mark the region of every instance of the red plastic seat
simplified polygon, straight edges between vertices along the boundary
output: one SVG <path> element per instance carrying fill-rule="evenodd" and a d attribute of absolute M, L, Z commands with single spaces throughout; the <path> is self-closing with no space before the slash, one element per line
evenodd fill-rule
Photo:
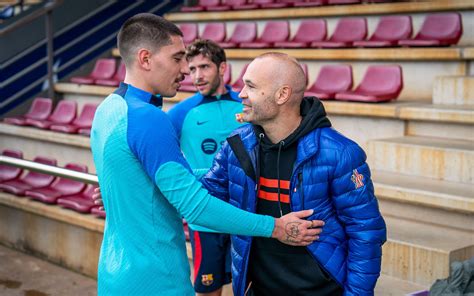
<path fill-rule="evenodd" d="M 253 3 L 255 3 L 259 4 L 259 7 L 264 9 L 268 9 L 283 8 L 290 6 L 290 3 L 286 2 L 287 1 L 275 0 L 254 0 Z"/>
<path fill-rule="evenodd" d="M 36 189 L 48 186 L 53 182 L 55 178 L 54 176 L 36 172 L 30 170 L 26 175 L 14 180 L 7 181 L 0 183 L 0 191 L 8 192 L 19 196 L 23 196 L 26 190 Z M 35 162 L 53 166 L 56 166 L 57 162 L 55 159 L 45 157 L 37 156 L 33 161 Z"/>
<path fill-rule="evenodd" d="M 126 68 L 124 63 L 120 63 L 120 64 L 117 70 L 114 75 L 111 79 L 96 79 L 95 82 L 96 85 L 113 86 L 117 86 L 122 82 L 124 81 L 126 74 Z"/>
<path fill-rule="evenodd" d="M 58 198 L 57 204 L 65 208 L 68 208 L 81 213 L 89 213 L 91 209 L 95 206 L 92 196 L 94 193 L 94 189 L 98 187 L 96 186 L 88 184 L 83 191 L 77 194 L 65 196 Z"/>
<path fill-rule="evenodd" d="M 410 38 L 412 34 L 412 20 L 411 16 L 385 16 L 381 17 L 374 32 L 370 38 L 366 41 L 358 41 L 354 42 L 354 46 L 365 47 L 385 47 L 396 46 L 399 40 Z"/>
<path fill-rule="evenodd" d="M 198 25 L 195 23 L 182 23 L 184 24 L 180 24 L 179 27 L 183 34 L 183 41 L 185 45 L 187 45 L 191 43 L 196 39 L 198 38 Z"/>
<path fill-rule="evenodd" d="M 50 185 L 46 187 L 35 189 L 26 190 L 25 195 L 31 198 L 45 203 L 52 204 L 56 203 L 57 199 L 62 196 L 72 195 L 80 193 L 84 189 L 86 185 L 84 183 L 76 181 L 61 177 L 59 177 Z M 87 172 L 87 166 L 80 164 L 69 163 L 64 167 L 67 169 L 85 173 Z"/>
<path fill-rule="evenodd" d="M 236 24 L 234 31 L 230 38 L 224 42 L 220 42 L 219 44 L 222 48 L 226 48 L 239 47 L 239 43 L 250 42 L 254 42 L 257 37 L 257 26 L 255 22 L 243 22 Z"/>
<path fill-rule="evenodd" d="M 20 176 L 23 171 L 21 168 L 13 167 L 15 166 L 5 165 L 0 165 L 0 182 L 12 180 L 16 179 Z M 2 151 L 2 155 L 21 159 L 23 158 L 23 153 L 24 152 L 16 150 L 6 149 Z"/>
<path fill-rule="evenodd" d="M 265 26 L 262 35 L 254 42 L 244 42 L 240 44 L 240 48 L 267 48 L 272 47 L 274 43 L 279 42 L 283 42 L 288 40 L 290 34 L 289 27 L 289 23 L 286 21 L 268 21 Z"/>
<path fill-rule="evenodd" d="M 389 101 L 397 98 L 403 87 L 402 68 L 396 64 L 392 66 L 369 66 L 361 82 L 354 91 L 349 91 L 336 94 L 336 100 L 367 102 L 376 102 Z"/>
<path fill-rule="evenodd" d="M 193 82 L 191 76 L 192 75 L 186 75 L 184 80 L 180 83 L 181 85 L 179 89 L 179 91 L 190 92 L 196 92 L 196 88 L 193 84 Z"/>
<path fill-rule="evenodd" d="M 98 206 L 96 206 L 91 209 L 91 214 L 95 215 L 101 218 L 106 218 L 106 214 L 105 211 L 99 209 L 100 207 Z"/>
<path fill-rule="evenodd" d="M 463 33 L 461 14 L 454 12 L 451 13 L 440 13 L 427 15 L 420 30 L 413 39 L 400 40 L 398 44 L 402 46 L 447 46 L 457 44 Z"/>
<path fill-rule="evenodd" d="M 336 48 L 351 47 L 354 41 L 359 41 L 364 40 L 367 36 L 367 22 L 365 18 L 342 18 L 337 24 L 333 34 L 327 41 L 317 41 L 311 43 L 311 47 L 328 48 Z"/>
<path fill-rule="evenodd" d="M 258 8 L 258 4 L 252 3 L 250 2 L 252 1 L 244 0 L 226 0 L 225 3 L 226 5 L 230 5 L 232 10 L 243 10 L 256 9 Z"/>
<path fill-rule="evenodd" d="M 274 47 L 291 48 L 297 48 L 308 47 L 312 42 L 321 41 L 325 40 L 327 35 L 327 28 L 326 21 L 321 19 L 316 20 L 303 20 L 300 25 L 294 37 L 290 41 L 284 42 L 275 42 Z"/>
<path fill-rule="evenodd" d="M 242 69 L 240 74 L 237 80 L 236 79 L 232 85 L 232 89 L 237 92 L 240 92 L 244 86 L 244 84 L 243 79 L 242 79 L 249 64 L 246 64 Z"/>
<path fill-rule="evenodd" d="M 4 119 L 4 122 L 9 124 L 20 125 L 22 126 L 25 125 L 26 118 L 29 118 L 39 120 L 45 120 L 51 113 L 53 104 L 51 99 L 47 98 L 35 98 L 32 103 L 28 112 L 22 116 L 14 117 L 8 117 Z"/>
<path fill-rule="evenodd" d="M 326 65 L 321 68 L 315 81 L 306 91 L 304 96 L 314 96 L 322 100 L 334 99 L 337 92 L 344 92 L 349 90 L 353 87 L 353 82 L 352 67 L 349 65 Z"/>
<path fill-rule="evenodd" d="M 201 36 L 199 37 L 202 39 L 206 39 L 211 40 L 218 43 L 224 41 L 226 37 L 226 30 L 225 23 L 207 23 L 205 27 Z"/>
<path fill-rule="evenodd" d="M 299 2 L 293 4 L 293 6 L 298 7 L 303 7 L 320 6 L 325 5 L 327 4 L 327 0 L 307 0 Z"/>
<path fill-rule="evenodd" d="M 76 115 L 77 105 L 76 101 L 62 100 L 58 104 L 52 114 L 45 120 L 39 120 L 27 118 L 25 122 L 27 126 L 29 125 L 44 129 L 48 129 L 51 125 L 56 124 L 69 124 L 75 119 Z"/>
<path fill-rule="evenodd" d="M 348 4 L 357 4 L 363 2 L 360 0 L 327 0 L 327 4 L 331 5 Z"/>
<path fill-rule="evenodd" d="M 80 129 L 90 128 L 92 125 L 92 123 L 97 106 L 96 104 L 85 104 L 79 116 L 70 124 L 54 124 L 49 127 L 49 129 L 60 132 L 69 133 L 71 134 L 76 133 Z"/>
<path fill-rule="evenodd" d="M 114 75 L 116 67 L 116 59 L 98 59 L 91 73 L 87 76 L 79 76 L 73 77 L 69 80 L 73 83 L 84 84 L 93 84 L 95 80 L 100 79 L 110 79 Z"/>
<path fill-rule="evenodd" d="M 90 136 L 91 130 L 91 128 L 82 128 L 78 130 L 77 133 L 81 135 L 88 136 Z"/>

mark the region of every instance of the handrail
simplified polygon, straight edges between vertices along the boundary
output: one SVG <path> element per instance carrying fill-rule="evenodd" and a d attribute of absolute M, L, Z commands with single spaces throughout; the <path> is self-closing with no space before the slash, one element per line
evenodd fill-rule
<path fill-rule="evenodd" d="M 0 155 L 0 164 L 8 165 L 41 173 L 45 173 L 51 175 L 62 177 L 69 179 L 95 185 L 98 185 L 98 178 L 96 175 L 74 171 L 63 168 L 43 164 L 27 160 L 11 157 Z"/>

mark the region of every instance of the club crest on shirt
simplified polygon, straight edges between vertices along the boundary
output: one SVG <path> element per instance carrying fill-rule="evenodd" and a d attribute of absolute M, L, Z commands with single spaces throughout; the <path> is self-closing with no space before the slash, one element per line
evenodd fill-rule
<path fill-rule="evenodd" d="M 363 186 L 364 186 L 364 177 L 363 175 L 358 173 L 357 169 L 354 169 L 351 177 L 351 181 L 355 184 L 355 189 L 357 189 Z"/>
<path fill-rule="evenodd" d="M 213 279 L 213 274 L 205 274 L 203 275 L 202 276 L 201 281 L 203 285 L 208 286 L 212 285 L 214 280 Z"/>

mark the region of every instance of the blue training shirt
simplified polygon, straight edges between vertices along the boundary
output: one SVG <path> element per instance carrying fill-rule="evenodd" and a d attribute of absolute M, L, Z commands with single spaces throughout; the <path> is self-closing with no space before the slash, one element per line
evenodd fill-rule
<path fill-rule="evenodd" d="M 270 237 L 274 227 L 274 218 L 267 216 L 260 216 L 240 210 L 208 194 L 193 175 L 180 150 L 177 135 L 168 117 L 161 109 L 161 98 L 127 84 L 122 83 L 118 89 L 101 103 L 96 112 L 91 131 L 91 147 L 98 176 L 104 204 L 107 214 L 98 267 L 98 295 L 195 295 L 192 287 L 181 217 L 194 224 L 233 234 Z"/>

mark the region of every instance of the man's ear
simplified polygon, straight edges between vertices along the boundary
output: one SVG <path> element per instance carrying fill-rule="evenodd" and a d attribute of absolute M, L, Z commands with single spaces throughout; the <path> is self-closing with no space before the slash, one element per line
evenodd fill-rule
<path fill-rule="evenodd" d="M 151 53 L 148 49 L 142 48 L 138 50 L 137 57 L 138 66 L 143 69 L 146 70 L 150 70 L 151 68 Z"/>
<path fill-rule="evenodd" d="M 221 63 L 218 68 L 219 74 L 219 75 L 223 76 L 228 66 L 226 62 L 221 62 Z"/>
<path fill-rule="evenodd" d="M 282 85 L 278 90 L 276 94 L 277 96 L 276 100 L 277 104 L 282 105 L 286 103 L 290 98 L 292 93 L 292 90 L 290 86 L 288 85 Z"/>

